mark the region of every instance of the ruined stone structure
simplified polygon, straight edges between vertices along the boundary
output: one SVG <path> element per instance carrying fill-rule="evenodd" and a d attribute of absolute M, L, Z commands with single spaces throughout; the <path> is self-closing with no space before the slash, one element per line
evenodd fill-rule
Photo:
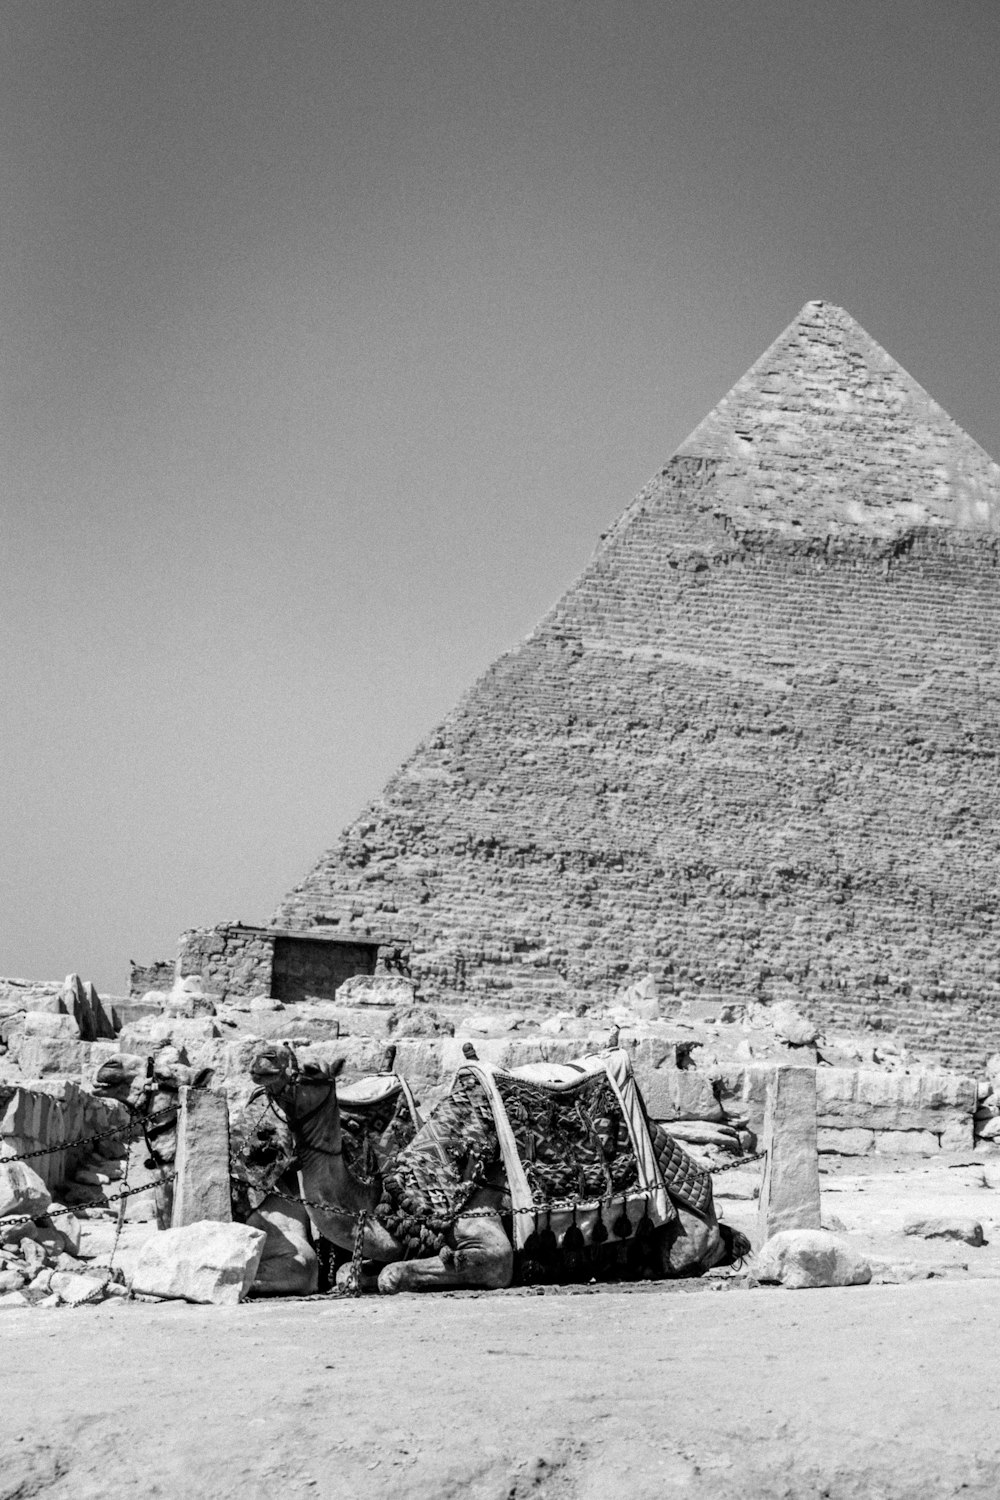
<path fill-rule="evenodd" d="M 826 1025 L 885 1027 L 955 1063 L 973 1063 L 1000 1049 L 1000 766 L 1000 469 L 843 310 L 812 302 L 690 437 L 603 539 L 587 569 L 525 642 L 495 663 L 278 909 L 276 926 L 406 940 L 424 995 L 490 1006 L 553 1008 L 608 999 L 628 976 L 652 971 L 662 998 L 790 999 Z"/>

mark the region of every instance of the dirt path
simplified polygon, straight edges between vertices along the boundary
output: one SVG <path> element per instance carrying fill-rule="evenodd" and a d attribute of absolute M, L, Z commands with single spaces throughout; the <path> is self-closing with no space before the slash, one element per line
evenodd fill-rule
<path fill-rule="evenodd" d="M 937 1281 L 808 1292 L 634 1289 L 591 1295 L 471 1295 L 332 1303 L 254 1304 L 230 1310 L 112 1304 L 76 1311 L 6 1312 L 0 1326 L 4 1357 L 0 1389 L 0 1500 L 42 1495 L 60 1500 L 123 1496 L 194 1497 L 322 1496 L 492 1500 L 693 1496 L 718 1500 L 938 1496 L 995 1497 L 1000 1491 L 1000 1354 L 994 1332 L 1000 1313 L 1000 1286 L 995 1281 Z"/>

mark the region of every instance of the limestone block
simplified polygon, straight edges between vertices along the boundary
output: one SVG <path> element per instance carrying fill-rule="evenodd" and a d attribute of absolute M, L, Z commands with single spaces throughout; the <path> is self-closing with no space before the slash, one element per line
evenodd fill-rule
<path fill-rule="evenodd" d="M 412 1006 L 416 1000 L 416 988 L 413 981 L 397 974 L 377 974 L 373 975 L 356 975 L 344 981 L 336 990 L 335 997 L 338 1005 L 355 1006 L 375 1006 L 393 1009 Z"/>
<path fill-rule="evenodd" d="M 29 1307 L 31 1304 L 26 1296 L 20 1291 L 11 1291 L 0 1296 L 0 1309 L 5 1310 L 10 1310 Z"/>
<path fill-rule="evenodd" d="M 719 1123 L 725 1119 L 724 1111 L 715 1095 L 710 1077 L 696 1070 L 671 1067 L 656 1068 L 636 1067 L 635 1072 L 636 1081 L 645 1102 L 650 1118 L 661 1121 L 682 1120 L 700 1120 Z"/>
<path fill-rule="evenodd" d="M 974 1144 L 974 1135 L 972 1119 L 950 1120 L 940 1135 L 939 1140 L 940 1149 L 946 1151 L 964 1152 L 973 1148 Z M 996 1121 L 997 1133 L 1000 1134 L 1000 1121 Z"/>
<path fill-rule="evenodd" d="M 267 1237 L 262 1230 L 243 1224 L 210 1222 L 193 1224 L 160 1232 L 147 1239 L 141 1248 L 131 1286 L 135 1292 L 167 1298 L 178 1298 L 197 1303 L 233 1305 L 247 1297 L 255 1279 Z"/>
<path fill-rule="evenodd" d="M 921 1130 L 886 1130 L 874 1132 L 874 1150 L 876 1154 L 885 1156 L 902 1155 L 935 1155 L 940 1149 L 938 1136 L 931 1131 Z"/>
<path fill-rule="evenodd" d="M 900 1131 L 931 1130 L 937 1133 L 970 1120 L 976 1106 L 976 1085 L 974 1079 L 932 1071 L 917 1073 L 886 1072 L 873 1069 L 821 1068 L 817 1075 L 818 1114 L 821 1126 L 828 1128 L 853 1127 Z"/>
<path fill-rule="evenodd" d="M 928 1216 L 916 1215 L 907 1218 L 903 1225 L 903 1233 L 927 1239 L 942 1239 L 962 1242 L 979 1248 L 985 1242 L 981 1223 L 972 1217 L 960 1216 Z"/>
<path fill-rule="evenodd" d="M 27 1214 L 33 1216 L 44 1214 L 51 1204 L 51 1196 L 43 1180 L 33 1168 L 23 1161 L 0 1161 L 0 1218 Z"/>
<path fill-rule="evenodd" d="M 759 1281 L 776 1283 L 794 1289 L 867 1284 L 873 1278 L 870 1263 L 841 1238 L 820 1228 L 783 1230 L 769 1238 L 755 1258 L 754 1273 Z"/>
<path fill-rule="evenodd" d="M 808 1067 L 780 1067 L 774 1070 L 769 1088 L 762 1143 L 767 1155 L 758 1216 L 757 1243 L 762 1244 L 779 1231 L 795 1229 L 818 1229 L 821 1223 L 816 1114 L 816 1069 Z"/>
<path fill-rule="evenodd" d="M 856 1128 L 836 1129 L 820 1126 L 817 1130 L 817 1141 L 819 1153 L 849 1156 L 858 1156 L 867 1154 L 874 1149 L 875 1133 L 870 1130 Z"/>
<path fill-rule="evenodd" d="M 115 1035 L 113 1023 L 104 1004 L 95 987 L 90 981 L 85 981 L 83 987 L 84 997 L 93 1019 L 94 1039 L 112 1039 Z"/>
<path fill-rule="evenodd" d="M 206 1221 L 231 1222 L 229 1117 L 225 1095 L 210 1090 L 182 1086 L 179 1091 L 180 1108 L 177 1127 L 176 1178 L 174 1189 L 171 1225 L 175 1228 Z"/>
<path fill-rule="evenodd" d="M 78 1040 L 37 1036 L 27 1036 L 21 1045 L 18 1058 L 19 1066 L 27 1078 L 35 1079 L 50 1075 L 80 1077 L 90 1072 L 90 1052 L 88 1043 Z"/>
<path fill-rule="evenodd" d="M 788 1002 L 780 1002 L 769 1007 L 768 1019 L 776 1037 L 793 1045 L 807 1045 L 815 1043 L 819 1031 L 815 1024 L 804 1017 Z"/>
<path fill-rule="evenodd" d="M 37 1036 L 55 1038 L 64 1038 L 74 1041 L 80 1040 L 80 1031 L 76 1018 L 70 1014 L 45 1011 L 27 1011 L 23 1017 L 23 1035 L 28 1036 Z"/>

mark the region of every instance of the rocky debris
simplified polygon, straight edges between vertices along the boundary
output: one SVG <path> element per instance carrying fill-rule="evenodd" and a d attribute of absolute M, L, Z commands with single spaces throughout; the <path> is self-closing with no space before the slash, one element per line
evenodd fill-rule
<path fill-rule="evenodd" d="M 415 1005 L 393 1013 L 388 1019 L 387 1034 L 398 1034 L 413 1037 L 453 1036 L 455 1032 L 454 1023 L 441 1017 L 437 1011 L 427 1006 Z"/>
<path fill-rule="evenodd" d="M 164 1298 L 219 1305 L 233 1305 L 244 1299 L 249 1293 L 256 1277 L 267 1237 L 263 1230 L 236 1223 L 201 1222 L 175 1229 L 166 1230 L 150 1237 L 141 1250 L 132 1283 L 133 1291 Z"/>
<path fill-rule="evenodd" d="M 371 975 L 356 975 L 344 981 L 335 991 L 336 1004 L 353 1007 L 375 1006 L 393 1009 L 410 1008 L 416 1004 L 416 987 L 413 981 L 399 974 L 387 973 L 378 973 Z"/>
<path fill-rule="evenodd" d="M 641 1019 L 653 1019 L 659 1016 L 660 1008 L 656 980 L 652 974 L 647 973 L 621 989 L 615 997 L 613 1011 L 624 1011 L 629 1015 Z"/>
<path fill-rule="evenodd" d="M 780 1002 L 770 1007 L 769 1020 L 776 1037 L 792 1046 L 799 1047 L 809 1046 L 816 1043 L 819 1033 L 817 1025 L 803 1016 L 789 1002 Z"/>
<path fill-rule="evenodd" d="M 934 1267 L 919 1265 L 915 1262 L 903 1260 L 893 1260 L 874 1256 L 869 1258 L 872 1274 L 872 1282 L 880 1284 L 902 1284 L 918 1280 L 929 1279 L 937 1273 Z"/>
<path fill-rule="evenodd" d="M 52 1201 L 50 1193 L 41 1177 L 24 1161 L 0 1160 L 0 1218 L 16 1215 L 36 1215 L 45 1213 Z"/>
<path fill-rule="evenodd" d="M 962 1242 L 974 1247 L 978 1247 L 984 1244 L 983 1226 L 976 1218 L 962 1216 L 946 1217 L 923 1216 L 918 1215 L 907 1218 L 903 1226 L 903 1233 L 927 1239 L 942 1239 Z"/>
<path fill-rule="evenodd" d="M 872 1278 L 872 1265 L 843 1239 L 822 1229 L 791 1229 L 778 1232 L 766 1242 L 755 1258 L 752 1270 L 761 1283 L 776 1283 L 791 1289 L 799 1289 L 867 1284 Z"/>

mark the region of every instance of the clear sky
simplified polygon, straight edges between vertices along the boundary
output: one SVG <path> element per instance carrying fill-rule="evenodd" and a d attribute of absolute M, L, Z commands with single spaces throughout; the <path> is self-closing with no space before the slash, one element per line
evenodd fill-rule
<path fill-rule="evenodd" d="M 0 973 L 50 979 L 75 969 L 110 994 L 124 991 L 128 959 L 172 957 L 180 929 L 227 920 L 261 921 L 490 660 L 524 636 L 586 562 L 602 530 L 809 298 L 841 303 L 995 456 L 1000 455 L 1000 8 L 998 0 L 242 0 L 5 0 L 0 10 L 0 273 L 2 277 L 2 715 Z"/>

